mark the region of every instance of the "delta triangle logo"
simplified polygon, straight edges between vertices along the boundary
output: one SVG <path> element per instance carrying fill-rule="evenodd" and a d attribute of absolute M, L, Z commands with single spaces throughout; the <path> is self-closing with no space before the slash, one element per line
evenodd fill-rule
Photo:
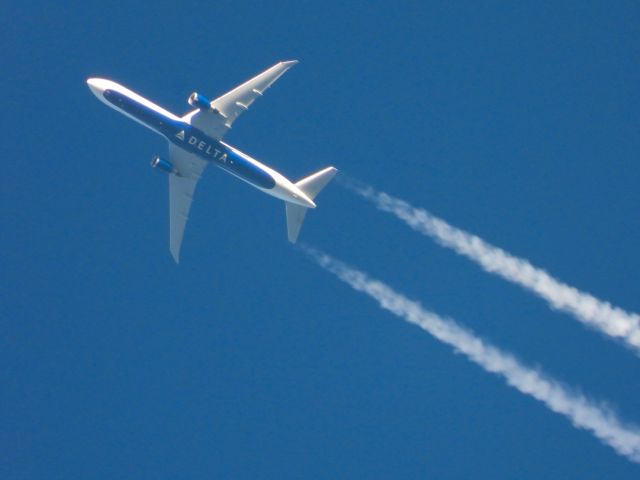
<path fill-rule="evenodd" d="M 181 130 L 180 132 L 175 135 L 175 139 L 176 138 L 180 140 L 184 140 L 185 138 L 185 134 L 184 130 Z"/>

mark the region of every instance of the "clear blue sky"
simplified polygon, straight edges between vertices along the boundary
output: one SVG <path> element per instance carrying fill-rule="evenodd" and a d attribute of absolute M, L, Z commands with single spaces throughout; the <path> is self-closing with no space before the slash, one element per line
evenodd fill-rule
<path fill-rule="evenodd" d="M 287 243 L 283 204 L 214 168 L 207 170 L 196 194 L 179 267 L 169 257 L 167 181 L 148 166 L 151 156 L 167 152 L 164 140 L 99 103 L 84 84 L 88 76 L 113 78 L 180 115 L 188 110 L 186 99 L 193 90 L 215 97 L 281 59 L 301 60 L 234 125 L 225 140 L 295 179 L 328 164 L 424 208 L 547 270 L 568 283 L 638 313 L 640 97 L 640 8 L 637 2 L 461 2 L 206 2 L 151 2 L 146 6 L 85 1 L 54 6 L 44 2 L 4 2 L 0 8 L 3 185 L 0 191 L 0 318 L 2 334 L 0 342 L 0 477 L 8 479 L 129 478 L 489 478 L 494 479 L 639 478 L 640 468 L 442 345 L 417 328 L 400 321 L 315 266 Z M 521 290 L 481 271 L 477 266 L 438 246 L 335 185 L 328 186 L 307 218 L 301 239 L 363 269 L 439 313 L 450 316 L 510 352 L 597 399 L 607 400 L 624 419 L 640 424 L 640 358 Z"/>

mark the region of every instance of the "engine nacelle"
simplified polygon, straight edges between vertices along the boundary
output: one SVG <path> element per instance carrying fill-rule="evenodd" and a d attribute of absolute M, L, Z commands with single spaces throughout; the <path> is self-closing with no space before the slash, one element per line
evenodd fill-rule
<path fill-rule="evenodd" d="M 196 92 L 195 92 L 190 95 L 188 99 L 188 103 L 192 106 L 198 108 L 202 110 L 211 110 L 211 100 L 204 96 Z"/>
<path fill-rule="evenodd" d="M 177 174 L 177 171 L 173 165 L 173 164 L 166 160 L 161 158 L 161 157 L 156 155 L 152 158 L 151 163 L 152 168 L 157 169 L 166 173 L 173 174 Z"/>

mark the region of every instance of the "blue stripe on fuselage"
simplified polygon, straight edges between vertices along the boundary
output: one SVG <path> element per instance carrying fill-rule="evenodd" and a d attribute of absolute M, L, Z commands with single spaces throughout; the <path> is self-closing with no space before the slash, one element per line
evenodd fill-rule
<path fill-rule="evenodd" d="M 198 129 L 184 122 L 170 118 L 116 91 L 107 89 L 103 94 L 105 99 L 111 103 L 167 138 L 171 142 L 189 152 L 214 163 L 221 168 L 227 170 L 254 185 L 261 188 L 270 189 L 274 187 L 276 182 L 270 174 L 235 152 L 220 142 L 208 136 Z"/>

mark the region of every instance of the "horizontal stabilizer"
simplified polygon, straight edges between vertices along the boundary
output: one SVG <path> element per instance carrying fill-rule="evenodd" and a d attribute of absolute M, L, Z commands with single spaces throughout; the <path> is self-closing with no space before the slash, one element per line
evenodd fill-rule
<path fill-rule="evenodd" d="M 312 200 L 317 196 L 320 192 L 337 173 L 337 168 L 330 166 L 302 179 L 294 184 L 299 188 Z"/>
<path fill-rule="evenodd" d="M 289 242 L 294 243 L 296 242 L 304 219 L 307 212 L 307 208 L 299 205 L 288 202 L 285 201 L 287 222 L 288 238 Z"/>
<path fill-rule="evenodd" d="M 294 184 L 297 187 L 312 200 L 313 200 L 337 173 L 337 168 L 330 166 L 298 181 Z M 288 239 L 292 244 L 296 242 L 308 208 L 303 206 L 285 201 L 287 221 Z"/>

